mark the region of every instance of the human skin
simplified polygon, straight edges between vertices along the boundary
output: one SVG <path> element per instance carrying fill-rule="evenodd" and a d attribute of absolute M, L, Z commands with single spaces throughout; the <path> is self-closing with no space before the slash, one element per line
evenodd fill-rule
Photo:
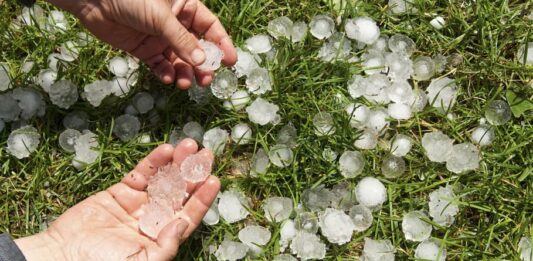
<path fill-rule="evenodd" d="M 177 219 L 164 227 L 155 240 L 148 237 L 139 230 L 139 217 L 143 214 L 142 206 L 148 202 L 148 196 L 145 191 L 149 178 L 156 173 L 158 168 L 171 163 L 179 166 L 187 156 L 197 153 L 208 158 L 213 158 L 213 154 L 208 150 L 204 149 L 198 152 L 198 147 L 195 141 L 191 139 L 186 139 L 175 147 L 168 144 L 161 145 L 154 150 L 118 183 L 105 190 L 87 198 L 69 209 L 50 225 L 48 229 L 38 234 L 14 240 L 28 261 L 37 260 L 43 261 L 52 260 L 60 261 L 65 260 L 171 260 L 177 253 L 180 243 L 187 239 L 200 223 L 220 190 L 220 181 L 212 175 L 204 182 L 200 184 L 189 184 L 187 188 L 190 196 L 185 203 L 182 211 L 178 213 Z"/>
<path fill-rule="evenodd" d="M 175 83 L 178 88 L 185 89 L 190 88 L 195 77 L 197 83 L 203 86 L 209 85 L 213 78 L 213 71 L 200 71 L 197 67 L 205 61 L 205 54 L 199 45 L 199 36 L 217 44 L 224 53 L 223 64 L 229 66 L 235 64 L 237 57 L 236 50 L 228 34 L 219 20 L 204 4 L 197 0 L 54 0 L 47 0 L 51 3 L 75 15 L 87 29 L 98 38 L 114 47 L 125 51 L 138 58 L 148 65 L 157 77 L 165 84 Z"/>

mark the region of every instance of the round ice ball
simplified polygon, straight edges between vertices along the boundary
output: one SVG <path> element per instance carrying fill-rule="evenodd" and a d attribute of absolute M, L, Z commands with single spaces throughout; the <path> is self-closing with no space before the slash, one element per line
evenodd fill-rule
<path fill-rule="evenodd" d="M 372 210 L 379 209 L 383 203 L 387 200 L 387 190 L 383 183 L 377 179 L 372 177 L 365 177 L 358 183 L 355 189 L 355 192 L 358 202 L 362 205 Z"/>
<path fill-rule="evenodd" d="M 395 178 L 400 176 L 404 173 L 406 169 L 405 162 L 403 158 L 392 155 L 387 155 L 389 156 L 384 157 L 381 167 L 381 171 L 384 176 L 388 178 Z"/>
<path fill-rule="evenodd" d="M 509 106 L 505 101 L 501 100 L 495 100 L 490 102 L 489 102 L 485 110 L 485 117 L 490 124 L 495 126 L 502 125 L 508 122 L 511 118 L 511 110 Z"/>

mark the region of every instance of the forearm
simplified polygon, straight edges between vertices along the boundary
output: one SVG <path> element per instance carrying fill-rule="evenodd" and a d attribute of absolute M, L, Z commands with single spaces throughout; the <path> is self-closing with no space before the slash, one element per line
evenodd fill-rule
<path fill-rule="evenodd" d="M 55 239 L 51 237 L 48 233 L 44 232 L 38 234 L 22 238 L 17 239 L 14 241 L 28 261 L 38 260 L 46 261 L 51 260 L 49 261 L 57 260 L 59 261 L 66 260 L 65 256 L 63 255 L 62 248 Z"/>

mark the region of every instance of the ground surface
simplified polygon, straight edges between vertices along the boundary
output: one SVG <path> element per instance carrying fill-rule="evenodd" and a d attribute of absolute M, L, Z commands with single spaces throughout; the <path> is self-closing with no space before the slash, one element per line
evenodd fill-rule
<path fill-rule="evenodd" d="M 396 247 L 398 260 L 413 259 L 415 244 L 405 241 L 400 225 L 403 212 L 416 209 L 427 209 L 428 193 L 442 185 L 452 184 L 461 198 L 459 215 L 453 227 L 434 231 L 432 236 L 446 240 L 449 260 L 517 260 L 517 245 L 520 237 L 532 234 L 533 192 L 533 135 L 531 114 L 515 118 L 505 125 L 495 128 L 496 138 L 493 145 L 483 149 L 480 169 L 467 175 L 455 175 L 447 171 L 444 165 L 429 162 L 424 155 L 420 142 L 421 134 L 429 130 L 440 129 L 458 142 L 468 142 L 470 131 L 483 116 L 485 103 L 494 99 L 504 99 L 506 90 L 511 90 L 530 100 L 533 94 L 529 81 L 533 81 L 533 68 L 520 65 L 514 59 L 519 44 L 533 40 L 532 21 L 523 18 L 533 10 L 532 1 L 483 1 L 420 1 L 418 14 L 396 17 L 388 15 L 386 1 L 361 1 L 342 16 L 368 15 L 377 20 L 384 34 L 403 33 L 415 40 L 419 49 L 415 55 L 458 54 L 463 62 L 444 71 L 458 81 L 459 93 L 457 104 L 450 112 L 456 116 L 452 119 L 433 109 L 427 109 L 410 120 L 401 123 L 393 122 L 394 128 L 384 138 L 388 139 L 398 132 L 408 134 L 415 138 L 415 146 L 406 158 L 408 169 L 406 175 L 396 180 L 382 179 L 388 188 L 389 199 L 383 209 L 375 214 L 374 225 L 363 234 L 356 234 L 351 242 L 340 247 L 329 246 L 327 260 L 350 260 L 360 255 L 364 236 L 391 240 Z M 38 150 L 29 159 L 19 160 L 7 154 L 5 147 L 9 131 L 4 130 L 0 135 L 0 231 L 7 231 L 18 237 L 38 232 L 47 221 L 52 219 L 80 200 L 115 183 L 158 143 L 166 142 L 170 129 L 195 119 L 206 127 L 221 126 L 227 129 L 240 121 L 247 121 L 247 114 L 224 111 L 218 99 L 203 107 L 189 102 L 186 93 L 160 84 L 146 72 L 139 86 L 165 90 L 171 97 L 169 106 L 156 125 L 144 118 L 142 132 L 149 133 L 156 142 L 151 144 L 123 143 L 111 134 L 113 118 L 119 116 L 130 99 L 107 99 L 97 110 L 82 101 L 73 107 L 89 112 L 92 120 L 90 129 L 98 134 L 103 153 L 100 160 L 82 172 L 76 171 L 70 164 L 73 155 L 64 153 L 58 145 L 57 138 L 62 129 L 61 120 L 67 112 L 49 104 L 45 117 L 31 122 L 40 130 L 42 137 Z M 290 120 L 298 129 L 298 144 L 295 163 L 287 169 L 270 168 L 269 173 L 258 178 L 231 175 L 231 162 L 258 147 L 271 145 L 279 127 L 253 127 L 256 143 L 248 147 L 229 146 L 223 156 L 218 158 L 215 174 L 222 178 L 224 187 L 235 186 L 245 191 L 255 204 L 268 196 L 284 195 L 298 200 L 303 189 L 319 184 L 334 185 L 342 179 L 334 164 L 325 162 L 321 157 L 322 149 L 327 146 L 341 152 L 352 148 L 358 133 L 350 128 L 343 109 L 335 105 L 334 94 L 347 93 L 345 83 L 360 67 L 341 62 L 329 64 L 316 60 L 316 54 L 322 42 L 308 36 L 305 42 L 295 45 L 283 41 L 275 43 L 279 51 L 276 62 L 269 64 L 274 81 L 274 90 L 266 97 L 279 105 L 284 124 Z M 241 0 L 229 1 L 210 0 L 205 3 L 219 15 L 238 46 L 252 34 L 264 32 L 269 20 L 282 15 L 308 22 L 314 14 L 324 13 L 339 16 L 334 10 L 318 0 L 296 1 Z M 46 56 L 81 29 L 77 26 L 66 34 L 52 38 L 43 36 L 38 29 L 30 28 L 4 33 L 0 37 L 1 60 L 18 67 L 23 57 L 30 56 L 38 63 L 29 75 L 19 74 L 15 79 L 17 87 L 31 85 L 31 77 L 46 66 Z M 62 73 L 79 84 L 98 78 L 110 78 L 105 62 L 115 55 L 115 51 L 100 42 L 83 50 L 78 63 Z M 209 260 L 207 246 L 213 242 L 220 242 L 227 233 L 235 237 L 244 222 L 232 225 L 220 224 L 215 227 L 203 227 L 180 248 L 179 260 Z M 333 137 L 317 137 L 313 132 L 311 118 L 319 109 L 331 112 L 335 117 L 337 132 Z M 383 148 L 364 152 L 367 159 L 364 176 L 378 176 L 381 157 L 387 153 Z M 11 0 L 0 6 L 0 31 L 4 32 L 11 21 L 21 10 Z M 257 203 L 250 220 L 270 227 L 274 237 L 278 228 L 266 222 Z M 449 23 L 442 31 L 436 31 L 428 23 L 437 14 L 442 15 Z M 278 245 L 271 242 L 261 259 L 269 260 L 277 253 Z M 360 178 L 348 181 L 355 185 Z"/>

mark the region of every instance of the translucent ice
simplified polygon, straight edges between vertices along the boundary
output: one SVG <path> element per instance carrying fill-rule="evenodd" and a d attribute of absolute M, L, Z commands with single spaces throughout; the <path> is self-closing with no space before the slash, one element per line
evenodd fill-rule
<path fill-rule="evenodd" d="M 533 249 L 533 244 L 530 237 L 522 237 L 519 242 L 518 247 L 519 254 L 522 261 L 532 261 L 533 259 L 533 254 L 532 247 Z"/>
<path fill-rule="evenodd" d="M 74 148 L 75 143 L 79 136 L 81 136 L 81 132 L 77 130 L 73 129 L 66 129 L 60 134 L 58 138 L 60 147 L 66 151 L 67 152 L 71 152 L 71 153 L 75 151 Z"/>
<path fill-rule="evenodd" d="M 414 1 L 412 0 L 389 0 L 388 5 L 392 13 L 395 14 L 415 13 L 417 12 L 417 10 L 413 5 Z"/>
<path fill-rule="evenodd" d="M 24 120 L 28 120 L 36 116 L 43 116 L 45 113 L 45 103 L 41 94 L 33 89 L 29 88 L 17 88 L 12 91 L 12 97 L 17 101 L 20 108 L 20 117 Z"/>
<path fill-rule="evenodd" d="M 211 173 L 213 163 L 211 159 L 202 155 L 196 154 L 187 157 L 182 163 L 180 167 L 181 172 L 181 176 L 187 181 L 192 183 L 196 183 L 201 182 L 206 180 Z"/>
<path fill-rule="evenodd" d="M 227 239 L 225 239 L 216 250 L 215 255 L 218 261 L 234 261 L 239 260 L 245 257 L 248 251 L 248 247 L 244 244 L 239 242 L 232 241 Z"/>
<path fill-rule="evenodd" d="M 63 118 L 63 126 L 68 129 L 75 129 L 79 131 L 82 131 L 87 129 L 89 124 L 88 122 L 89 118 L 88 114 L 86 112 L 82 111 L 73 111 L 69 113 Z"/>
<path fill-rule="evenodd" d="M 305 22 L 299 21 L 296 22 L 295 21 L 291 30 L 291 34 L 292 42 L 295 43 L 300 42 L 304 40 L 307 34 L 308 29 L 308 25 Z"/>
<path fill-rule="evenodd" d="M 335 209 L 344 210 L 342 211 L 347 211 L 357 203 L 355 195 L 353 192 L 353 188 L 351 188 L 350 183 L 346 182 L 341 182 L 334 185 L 331 189 L 332 196 L 330 206 Z"/>
<path fill-rule="evenodd" d="M 367 75 L 379 74 L 380 73 L 385 70 L 385 65 L 386 65 L 384 56 L 381 52 L 377 52 L 370 50 L 370 51 L 366 53 L 361 56 L 362 58 L 363 64 L 362 62 L 363 69 Z"/>
<path fill-rule="evenodd" d="M 208 103 L 211 96 L 213 95 L 210 87 L 202 87 L 193 82 L 192 86 L 188 89 L 188 94 L 191 100 L 197 103 L 197 104 L 204 105 Z"/>
<path fill-rule="evenodd" d="M 422 211 L 412 211 L 404 214 L 402 222 L 402 230 L 406 239 L 406 240 L 420 242 L 425 240 L 429 238 L 431 234 L 432 229 L 432 225 L 423 220 L 429 219 L 426 214 Z"/>
<path fill-rule="evenodd" d="M 232 140 L 237 144 L 240 145 L 248 144 L 251 141 L 252 137 L 252 131 L 250 127 L 245 123 L 239 123 L 232 128 L 231 135 Z"/>
<path fill-rule="evenodd" d="M 180 170 L 176 165 L 169 164 L 157 169 L 157 173 L 151 177 L 148 181 L 147 191 L 148 195 L 152 201 L 159 201 L 159 203 L 167 202 L 166 207 L 174 211 L 180 211 L 183 206 L 183 202 L 188 195 L 186 191 L 187 184 L 180 174 Z"/>
<path fill-rule="evenodd" d="M 215 43 L 201 39 L 199 42 L 200 46 L 201 46 L 205 53 L 206 58 L 203 64 L 199 66 L 198 65 L 198 69 L 205 71 L 212 71 L 216 70 L 221 67 L 221 62 L 224 56 L 223 52 Z"/>
<path fill-rule="evenodd" d="M 230 98 L 233 93 L 237 90 L 237 78 L 235 74 L 231 71 L 227 69 L 222 69 L 216 73 L 215 77 L 210 87 L 212 92 L 214 96 L 220 99 L 226 99 Z"/>
<path fill-rule="evenodd" d="M 279 255 L 274 257 L 273 261 L 297 261 L 297 259 L 291 255 L 287 254 L 281 254 Z"/>
<path fill-rule="evenodd" d="M 402 53 L 387 53 L 385 56 L 385 64 L 388 69 L 388 76 L 394 81 L 408 80 L 414 72 L 413 63 L 410 58 L 406 55 Z"/>
<path fill-rule="evenodd" d="M 283 144 L 277 144 L 273 146 L 272 146 L 269 151 L 269 158 L 272 163 L 273 164 L 278 167 L 283 168 L 288 166 L 291 165 L 294 156 L 292 151 L 287 145 Z"/>
<path fill-rule="evenodd" d="M 315 127 L 315 133 L 319 136 L 327 136 L 332 135 L 336 130 L 336 126 L 335 128 L 333 118 L 330 113 L 326 112 L 318 112 L 313 118 L 313 124 Z"/>
<path fill-rule="evenodd" d="M 395 259 L 394 253 L 396 252 L 395 249 L 390 240 L 374 240 L 369 238 L 365 238 L 365 242 L 362 254 L 362 260 L 367 261 L 394 261 Z"/>
<path fill-rule="evenodd" d="M 11 83 L 10 70 L 9 66 L 8 65 L 4 63 L 0 63 L 0 91 L 5 91 L 10 88 Z"/>
<path fill-rule="evenodd" d="M 100 106 L 100 105 L 104 98 L 105 98 L 111 94 L 112 89 L 111 82 L 106 80 L 98 80 L 94 82 L 86 85 L 85 85 L 84 89 L 84 93 L 85 97 L 92 106 L 96 107 Z"/>
<path fill-rule="evenodd" d="M 398 133 L 392 142 L 391 147 L 391 154 L 398 157 L 402 157 L 408 154 L 412 147 L 412 139 L 408 136 L 403 134 L 399 134 Z"/>
<path fill-rule="evenodd" d="M 373 109 L 375 110 L 371 110 L 371 112 L 367 121 L 367 127 L 372 131 L 379 134 L 380 133 L 384 131 L 389 125 L 389 123 L 387 119 L 389 116 L 387 111 L 383 109 Z"/>
<path fill-rule="evenodd" d="M 115 124 L 113 129 L 113 133 L 121 140 L 125 142 L 130 140 L 136 136 L 140 130 L 141 124 L 138 118 L 134 116 L 126 114 L 120 116 L 115 119 Z"/>
<path fill-rule="evenodd" d="M 49 91 L 50 101 L 57 106 L 64 109 L 67 109 L 75 103 L 78 99 L 78 90 L 76 86 L 69 80 L 60 80 L 51 85 Z"/>
<path fill-rule="evenodd" d="M 434 132 L 424 134 L 422 141 L 422 145 L 430 161 L 437 162 L 445 162 L 449 158 L 453 148 L 453 140 L 446 135 L 439 131 L 432 131 Z"/>
<path fill-rule="evenodd" d="M 114 56 L 108 63 L 108 68 L 110 72 L 114 75 L 118 77 L 126 77 L 128 73 L 129 69 L 128 62 L 124 57 L 118 56 Z"/>
<path fill-rule="evenodd" d="M 478 169 L 479 165 L 480 158 L 479 151 L 476 146 L 470 143 L 463 143 L 459 144 L 453 145 L 453 147 L 449 157 L 446 162 L 446 168 L 450 171 L 456 173 L 463 173 L 468 171 Z"/>
<path fill-rule="evenodd" d="M 265 125 L 269 123 L 276 124 L 280 117 L 277 113 L 280 108 L 276 105 L 271 103 L 259 97 L 247 107 L 246 106 L 246 111 L 251 122 L 256 123 L 260 125 Z"/>
<path fill-rule="evenodd" d="M 248 216 L 249 212 L 246 208 L 248 207 L 248 202 L 243 193 L 234 191 L 225 191 L 220 194 L 218 206 L 218 210 L 221 217 L 229 223 L 234 223 L 244 219 Z"/>
<path fill-rule="evenodd" d="M 203 127 L 197 122 L 195 121 L 190 121 L 183 126 L 183 132 L 186 136 L 195 140 L 199 143 L 202 143 L 203 139 L 204 131 Z"/>
<path fill-rule="evenodd" d="M 256 152 L 252 159 L 250 172 L 251 176 L 256 176 L 259 174 L 264 174 L 266 173 L 269 166 L 270 161 L 268 156 L 265 151 L 261 148 L 256 151 Z"/>
<path fill-rule="evenodd" d="M 389 47 L 391 51 L 395 53 L 399 53 L 404 55 L 411 56 L 415 49 L 416 49 L 416 45 L 414 41 L 412 39 L 405 35 L 401 34 L 395 34 L 389 38 Z"/>
<path fill-rule="evenodd" d="M 332 162 L 336 160 L 338 156 L 338 153 L 330 148 L 325 148 L 322 153 L 322 158 L 327 161 Z"/>
<path fill-rule="evenodd" d="M 245 41 L 245 45 L 248 50 L 252 53 L 258 54 L 265 53 L 269 52 L 272 48 L 272 40 L 270 36 L 263 34 L 259 34 L 249 38 Z"/>
<path fill-rule="evenodd" d="M 386 89 L 387 94 L 390 100 L 397 103 L 407 104 L 411 105 L 410 104 L 414 99 L 414 95 L 415 95 L 411 86 L 407 81 L 396 81 Z"/>
<path fill-rule="evenodd" d="M 366 90 L 364 96 L 367 100 L 373 103 L 382 104 L 386 104 L 390 102 L 390 100 L 387 95 L 386 90 L 390 87 L 391 83 L 387 76 L 382 74 L 373 74 L 368 77 L 366 83 Z"/>
<path fill-rule="evenodd" d="M 429 215 L 433 218 L 433 222 L 434 222 L 442 226 L 448 227 L 452 225 L 459 210 L 458 205 L 455 201 L 457 200 L 455 194 L 450 186 L 440 187 L 434 191 L 429 194 Z"/>
<path fill-rule="evenodd" d="M 371 210 L 366 207 L 362 205 L 354 205 L 353 207 L 349 209 L 349 213 L 348 214 L 351 218 L 354 225 L 354 231 L 358 232 L 362 232 L 367 230 L 372 225 L 373 221 L 373 216 Z"/>
<path fill-rule="evenodd" d="M 472 141 L 480 146 L 487 146 L 491 145 L 493 140 L 494 140 L 495 135 L 494 131 L 491 127 L 487 125 L 481 124 L 472 131 L 471 137 Z"/>
<path fill-rule="evenodd" d="M 331 62 L 335 60 L 346 60 L 349 56 L 352 49 L 351 45 L 351 41 L 345 37 L 343 33 L 334 33 L 320 49 L 318 54 L 318 58 L 326 62 Z"/>
<path fill-rule="evenodd" d="M 403 158 L 392 155 L 384 156 L 381 167 L 381 171 L 384 176 L 388 178 L 396 178 L 400 176 L 404 173 L 406 169 L 405 162 Z"/>
<path fill-rule="evenodd" d="M 435 73 L 436 68 L 435 63 L 431 57 L 423 56 L 418 56 L 413 62 L 413 79 L 421 81 L 428 80 L 432 78 Z"/>
<path fill-rule="evenodd" d="M 378 140 L 378 134 L 374 131 L 375 130 L 365 129 L 361 135 L 355 140 L 354 145 L 355 147 L 360 149 L 367 150 L 373 149 L 377 146 Z"/>
<path fill-rule="evenodd" d="M 270 75 L 267 69 L 259 67 L 252 70 L 249 74 L 246 80 L 246 85 L 249 92 L 258 95 L 264 94 L 272 90 L 272 85 Z"/>
<path fill-rule="evenodd" d="M 387 190 L 383 184 L 378 179 L 371 177 L 365 177 L 358 183 L 355 189 L 356 196 L 359 203 L 364 206 L 372 210 L 380 208 L 383 203 L 387 200 Z"/>
<path fill-rule="evenodd" d="M 419 112 L 423 110 L 427 104 L 428 102 L 428 98 L 425 92 L 419 89 L 416 90 L 414 90 L 414 99 L 412 103 L 411 104 L 410 103 L 412 112 Z"/>
<path fill-rule="evenodd" d="M 302 260 L 317 259 L 324 259 L 326 251 L 326 247 L 324 243 L 322 243 L 320 239 L 317 235 L 306 232 L 299 231 L 291 243 L 291 252 L 295 255 Z"/>
<path fill-rule="evenodd" d="M 357 151 L 345 151 L 339 159 L 339 169 L 342 175 L 347 178 L 352 178 L 357 176 L 361 174 L 364 168 L 365 163 L 365 159 L 361 153 Z"/>
<path fill-rule="evenodd" d="M 445 261 L 446 259 L 446 249 L 444 249 L 442 245 L 436 240 L 432 239 L 422 241 L 415 250 L 415 258 L 417 259 L 421 259 L 431 261 Z"/>
<path fill-rule="evenodd" d="M 292 34 L 293 21 L 289 18 L 285 16 L 275 18 L 268 23 L 267 30 L 270 34 L 270 35 L 276 39 L 283 37 L 290 39 Z"/>
<path fill-rule="evenodd" d="M 266 199 L 263 204 L 263 209 L 265 212 L 265 217 L 270 221 L 280 222 L 288 219 L 291 214 L 293 210 L 293 203 L 291 199 L 286 197 L 272 197 Z"/>
<path fill-rule="evenodd" d="M 402 103 L 392 103 L 388 105 L 388 114 L 389 114 L 391 118 L 399 120 L 407 120 L 411 118 L 412 116 L 412 110 L 410 106 L 406 104 Z"/>
<path fill-rule="evenodd" d="M 139 227 L 142 232 L 146 235 L 151 238 L 156 239 L 162 229 L 173 220 L 173 212 L 171 208 L 166 205 L 169 203 L 163 203 L 163 201 L 152 201 L 142 207 L 143 213 L 139 219 Z"/>
<path fill-rule="evenodd" d="M 238 58 L 236 63 L 233 68 L 234 68 L 236 76 L 239 78 L 246 75 L 249 75 L 254 69 L 259 68 L 259 66 L 258 62 L 260 62 L 260 58 L 255 56 L 249 52 L 248 51 L 244 51 L 239 48 L 237 48 L 237 56 Z"/>
<path fill-rule="evenodd" d="M 366 94 L 368 84 L 366 78 L 358 74 L 354 74 L 350 80 L 348 81 L 347 86 L 348 91 L 351 97 L 355 99 L 360 97 Z"/>
<path fill-rule="evenodd" d="M 324 15 L 318 15 L 313 17 L 309 25 L 310 29 L 310 33 L 316 38 L 321 40 L 324 39 L 329 38 L 335 31 L 335 25 L 334 21 L 331 17 Z"/>
<path fill-rule="evenodd" d="M 237 111 L 241 110 L 247 106 L 250 101 L 250 98 L 249 93 L 243 90 L 238 90 L 232 94 L 230 98 L 230 102 L 233 109 Z"/>
<path fill-rule="evenodd" d="M 280 252 L 284 252 L 285 250 L 289 245 L 289 244 L 296 235 L 297 231 L 295 224 L 293 220 L 287 220 L 281 225 L 280 230 Z"/>
<path fill-rule="evenodd" d="M 66 61 L 61 57 L 61 54 L 57 53 L 51 53 L 47 58 L 48 65 L 49 69 L 50 69 L 56 72 L 59 70 L 60 66 L 64 66 L 66 65 Z"/>
<path fill-rule="evenodd" d="M 203 137 L 203 141 L 202 143 L 205 148 L 209 149 L 216 155 L 221 155 L 228 140 L 229 135 L 228 132 L 220 128 L 216 127 L 205 132 Z"/>
<path fill-rule="evenodd" d="M 310 210 L 315 212 L 322 211 L 329 207 L 334 194 L 323 185 L 320 185 L 314 188 L 305 189 L 302 194 L 302 201 L 305 206 Z"/>
<path fill-rule="evenodd" d="M 72 41 L 68 41 L 64 43 L 59 47 L 61 57 L 64 61 L 71 62 L 77 59 L 79 55 L 80 49 L 79 45 L 76 42 Z"/>
<path fill-rule="evenodd" d="M 331 208 L 327 208 L 324 212 L 320 214 L 319 219 L 319 224 L 321 231 L 322 235 L 326 237 L 329 242 L 339 245 L 342 245 L 350 241 L 355 227 L 350 217 L 342 211 Z"/>
<path fill-rule="evenodd" d="M 259 254 L 262 250 L 261 248 L 267 244 L 270 240 L 271 236 L 271 232 L 267 229 L 261 226 L 253 225 L 248 225 L 239 231 L 238 236 L 239 240 L 249 247 L 249 250 L 255 255 Z"/>
<path fill-rule="evenodd" d="M 78 169 L 82 169 L 87 165 L 92 163 L 96 161 L 100 154 L 99 150 L 99 146 L 97 138 L 95 134 L 87 130 L 84 130 L 81 136 L 76 139 L 74 147 L 76 154 L 72 162 L 74 166 Z"/>
<path fill-rule="evenodd" d="M 289 122 L 289 123 L 283 126 L 279 131 L 276 138 L 276 142 L 279 144 L 284 144 L 291 148 L 295 148 L 298 144 L 297 143 L 297 131 L 293 124 Z"/>
<path fill-rule="evenodd" d="M 349 38 L 370 45 L 374 43 L 378 39 L 380 35 L 380 30 L 375 21 L 368 17 L 362 16 L 364 17 L 358 17 L 353 19 L 349 19 L 346 21 L 345 28 L 346 33 Z"/>
<path fill-rule="evenodd" d="M 44 91 L 48 93 L 50 90 L 52 84 L 56 81 L 57 77 L 57 72 L 54 71 L 50 69 L 45 69 L 40 71 L 37 77 L 37 84 L 42 87 Z M 1 75 L 1 70 L 0 73 Z"/>
<path fill-rule="evenodd" d="M 529 43 L 521 45 L 518 50 L 517 54 L 517 58 L 520 63 L 523 63 L 529 65 L 533 65 L 533 42 L 529 42 Z"/>
<path fill-rule="evenodd" d="M 438 16 L 434 18 L 430 21 L 431 26 L 438 30 L 442 29 L 446 24 L 446 23 L 445 19 L 441 16 Z"/>
<path fill-rule="evenodd" d="M 37 130 L 37 129 L 31 126 L 24 126 L 11 132 L 8 138 L 7 143 L 7 151 L 12 155 L 19 159 L 26 158 L 30 156 L 30 154 L 36 150 L 40 142 L 40 135 Z"/>
<path fill-rule="evenodd" d="M 501 100 L 495 100 L 488 103 L 485 109 L 485 117 L 490 124 L 495 126 L 502 125 L 508 122 L 511 118 L 511 111 L 510 107 L 505 101 Z"/>
<path fill-rule="evenodd" d="M 139 92 L 133 97 L 132 104 L 139 113 L 144 114 L 148 112 L 154 108 L 154 99 L 153 97 L 150 93 L 146 92 Z"/>
<path fill-rule="evenodd" d="M 429 102 L 433 107 L 442 109 L 447 110 L 452 107 L 455 102 L 457 89 L 457 85 L 455 84 L 454 80 L 447 77 L 437 79 L 433 79 L 427 89 L 426 89 Z"/>
<path fill-rule="evenodd" d="M 214 202 L 208 210 L 202 220 L 203 223 L 207 225 L 212 226 L 218 224 L 220 220 L 220 216 L 218 210 L 218 204 Z"/>

